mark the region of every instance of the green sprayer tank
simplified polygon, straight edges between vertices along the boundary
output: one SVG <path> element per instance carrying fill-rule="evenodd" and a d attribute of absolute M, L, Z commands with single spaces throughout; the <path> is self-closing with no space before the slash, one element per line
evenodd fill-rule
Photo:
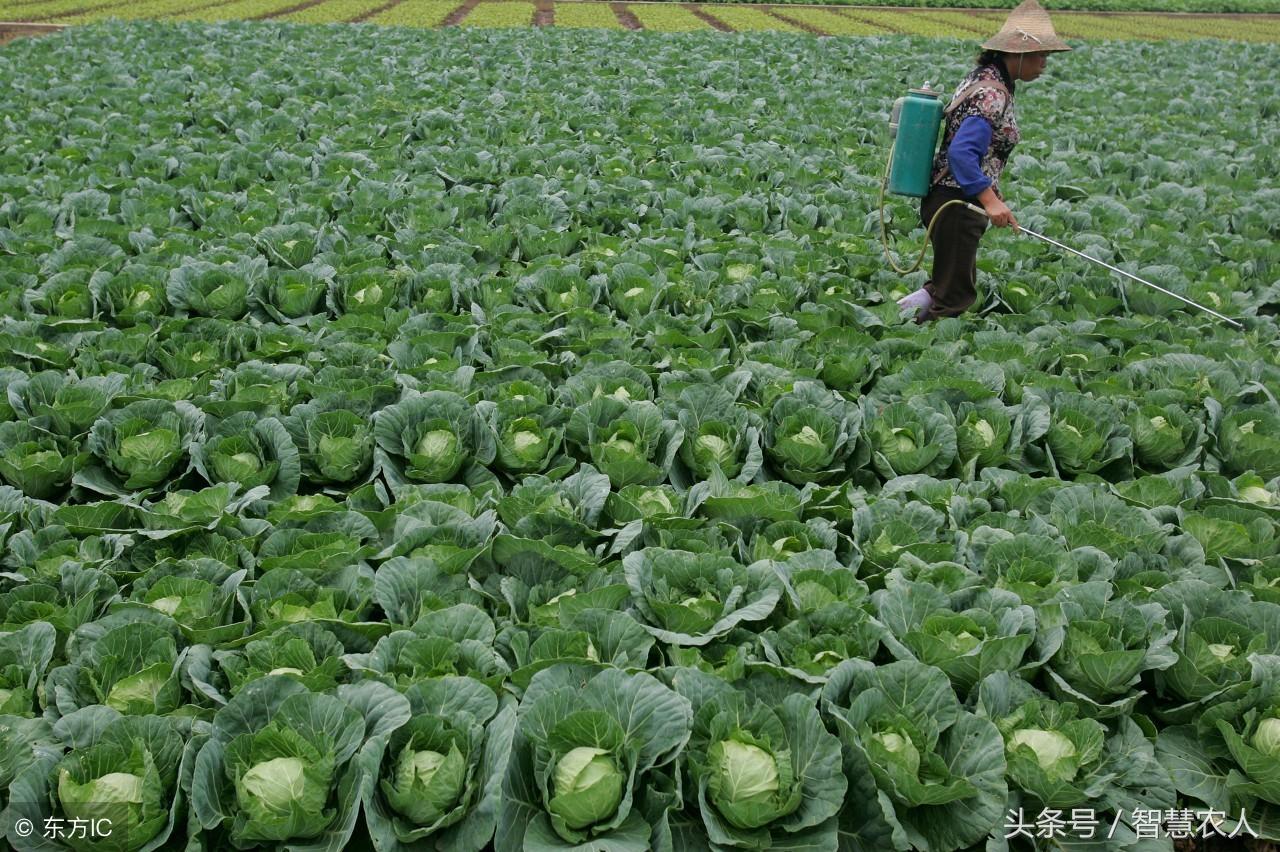
<path fill-rule="evenodd" d="M 944 108 L 938 93 L 929 89 L 929 83 L 918 89 L 910 89 L 908 95 L 895 100 L 890 120 L 891 137 L 894 139 L 888 189 L 893 194 L 922 198 L 928 193 L 934 157 Z"/>

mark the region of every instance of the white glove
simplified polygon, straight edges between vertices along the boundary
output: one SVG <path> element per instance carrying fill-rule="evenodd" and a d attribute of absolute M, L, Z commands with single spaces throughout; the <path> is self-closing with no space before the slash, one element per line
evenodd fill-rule
<path fill-rule="evenodd" d="M 899 308 L 904 310 L 911 309 L 928 309 L 932 304 L 932 300 L 930 294 L 922 288 L 904 297 L 897 302 Z"/>

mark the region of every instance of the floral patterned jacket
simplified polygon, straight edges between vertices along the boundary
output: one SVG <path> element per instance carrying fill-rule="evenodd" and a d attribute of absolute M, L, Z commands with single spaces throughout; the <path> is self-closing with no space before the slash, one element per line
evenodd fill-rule
<path fill-rule="evenodd" d="M 946 112 L 943 140 L 934 162 L 931 185 L 961 188 L 948 166 L 947 150 L 966 117 L 981 116 L 989 121 L 993 130 L 991 143 L 980 164 L 981 172 L 992 181 L 992 189 L 1003 199 L 998 186 L 1001 173 L 1020 137 L 1015 111 L 1012 84 L 995 64 L 978 66 L 961 81 Z M 963 96 L 959 102 L 955 100 L 956 96 Z"/>

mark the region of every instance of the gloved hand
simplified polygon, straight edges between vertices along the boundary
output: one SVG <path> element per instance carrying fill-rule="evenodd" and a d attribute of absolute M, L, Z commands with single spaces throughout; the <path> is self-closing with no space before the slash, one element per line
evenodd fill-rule
<path fill-rule="evenodd" d="M 932 304 L 932 299 L 928 292 L 922 288 L 904 297 L 897 302 L 898 307 L 903 310 L 912 309 L 923 309 L 927 310 Z"/>

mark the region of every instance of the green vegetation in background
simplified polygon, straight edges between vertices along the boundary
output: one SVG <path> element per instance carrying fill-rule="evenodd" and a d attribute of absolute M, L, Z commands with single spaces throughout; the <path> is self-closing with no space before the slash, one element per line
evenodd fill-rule
<path fill-rule="evenodd" d="M 459 7 L 457 0 L 403 0 L 403 1 L 369 19 L 370 23 L 393 26 L 433 27 L 441 25 L 451 12 Z"/>
<path fill-rule="evenodd" d="M 793 32 L 801 29 L 787 21 L 771 15 L 761 10 L 744 7 L 725 6 L 715 8 L 711 14 L 718 20 L 726 24 L 735 32 L 766 31 L 778 31 Z"/>
<path fill-rule="evenodd" d="M 645 29 L 660 32 L 686 32 L 709 29 L 711 25 L 687 9 L 682 7 L 653 4 L 634 4 L 627 7 L 640 22 Z"/>
<path fill-rule="evenodd" d="M 533 25 L 535 5 L 507 0 L 482 0 L 473 7 L 465 7 L 460 0 L 404 0 L 391 6 L 371 0 L 327 0 L 299 10 L 294 0 L 234 0 L 208 5 L 159 0 L 123 5 L 118 1 L 94 6 L 86 0 L 38 0 L 14 7 L 12 18 L 66 24 L 81 24 L 113 18 L 217 21 L 276 18 L 307 23 L 338 23 L 360 21 L 384 25 L 438 27 L 457 12 L 462 26 L 504 28 Z M 715 3 L 699 9 L 735 32 L 800 31 L 839 36 L 908 35 L 978 40 L 998 28 L 1005 13 L 996 11 L 898 8 L 890 9 L 841 6 L 822 8 L 795 5 L 771 13 L 751 6 Z M 1209 38 L 1266 43 L 1280 42 L 1280 18 L 1240 18 L 1233 15 L 1198 16 L 1137 14 L 1096 14 L 1063 12 L 1056 19 L 1065 36 L 1077 40 L 1189 40 Z M 658 31 L 689 31 L 713 28 L 709 21 L 684 7 L 623 3 L 624 14 L 636 15 L 641 27 Z M 622 28 L 613 3 L 589 2 L 550 2 L 551 20 L 543 23 L 575 28 Z"/>
<path fill-rule="evenodd" d="M 478 4 L 461 20 L 460 25 L 466 27 L 526 27 L 531 25 L 536 8 L 534 4 L 529 2 L 514 2 L 510 0 L 495 0 L 497 1 Z"/>
<path fill-rule="evenodd" d="M 558 27 L 570 27 L 620 29 L 621 25 L 612 7 L 606 4 L 590 2 L 562 2 L 554 4 L 555 16 L 554 24 Z"/>

